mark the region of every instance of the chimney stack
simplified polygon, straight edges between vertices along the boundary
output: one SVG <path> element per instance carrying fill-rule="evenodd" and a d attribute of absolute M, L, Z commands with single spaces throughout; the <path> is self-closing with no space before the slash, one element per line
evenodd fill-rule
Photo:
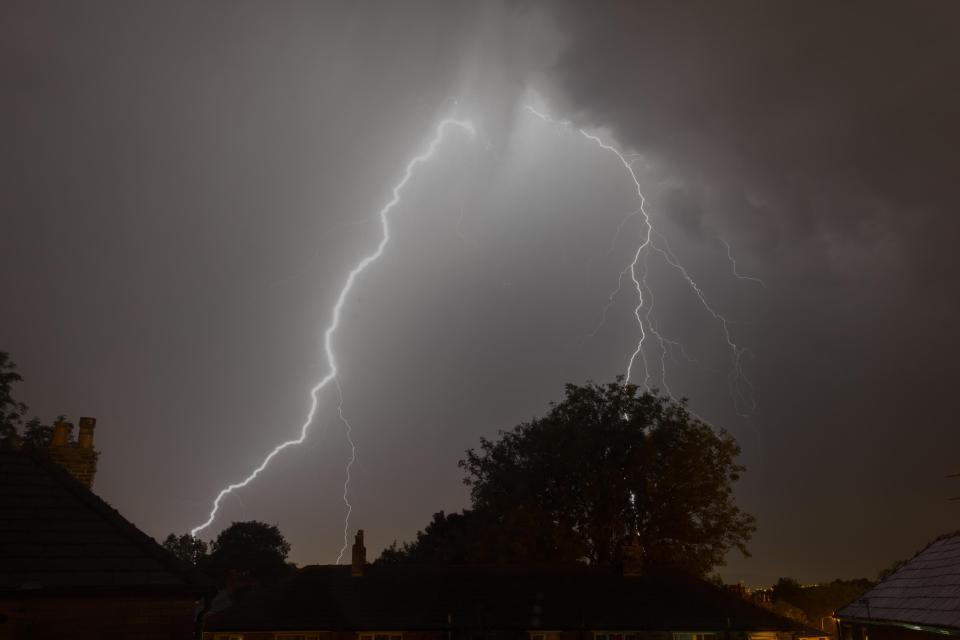
<path fill-rule="evenodd" d="M 51 447 L 63 447 L 67 446 L 73 428 L 73 424 L 63 421 L 57 421 L 54 426 L 52 440 L 50 444 Z"/>
<path fill-rule="evenodd" d="M 355 577 L 359 577 L 363 575 L 366 562 L 366 550 L 364 544 L 364 533 L 362 529 L 357 532 L 352 550 L 351 576 Z"/>
<path fill-rule="evenodd" d="M 81 417 L 79 421 L 79 436 L 76 444 L 70 441 L 73 424 L 62 421 L 55 424 L 51 441 L 47 449 L 47 455 L 88 488 L 92 486 L 96 470 L 96 466 L 99 453 L 93 447 L 93 433 L 96 422 L 95 418 L 89 417 Z"/>
<path fill-rule="evenodd" d="M 93 449 L 93 434 L 96 423 L 96 419 L 91 417 L 81 417 L 79 420 L 78 447 L 81 449 Z"/>

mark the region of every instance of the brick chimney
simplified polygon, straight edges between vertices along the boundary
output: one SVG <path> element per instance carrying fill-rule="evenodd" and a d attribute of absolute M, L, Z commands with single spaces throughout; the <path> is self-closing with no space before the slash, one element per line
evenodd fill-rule
<path fill-rule="evenodd" d="M 95 418 L 89 417 L 81 417 L 79 421 L 78 441 L 77 446 L 81 449 L 93 449 L 93 433 L 96 423 Z"/>
<path fill-rule="evenodd" d="M 72 432 L 73 427 L 72 423 L 62 421 L 58 421 L 54 426 L 52 440 L 50 444 L 50 448 L 59 447 L 63 447 L 68 445 L 71 432 Z"/>
<path fill-rule="evenodd" d="M 366 562 L 366 550 L 364 544 L 364 533 L 362 529 L 357 532 L 352 550 L 352 554 L 351 575 L 355 577 L 359 577 L 363 575 Z"/>
<path fill-rule="evenodd" d="M 81 417 L 79 421 L 79 433 L 77 442 L 71 442 L 70 437 L 73 427 L 71 423 L 60 421 L 54 425 L 53 436 L 47 450 L 47 455 L 88 488 L 92 486 L 96 470 L 97 459 L 100 454 L 93 447 L 93 435 L 96 423 L 95 417 Z"/>

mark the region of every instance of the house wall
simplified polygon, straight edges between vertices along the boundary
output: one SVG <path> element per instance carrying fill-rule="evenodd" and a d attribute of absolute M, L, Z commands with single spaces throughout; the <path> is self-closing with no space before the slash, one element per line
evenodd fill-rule
<path fill-rule="evenodd" d="M 195 637 L 195 618 L 199 603 L 191 597 L 77 597 L 37 598 L 0 601 L 0 640 L 41 640 L 54 639 L 89 640 L 107 638 L 122 640 L 189 640 Z"/>

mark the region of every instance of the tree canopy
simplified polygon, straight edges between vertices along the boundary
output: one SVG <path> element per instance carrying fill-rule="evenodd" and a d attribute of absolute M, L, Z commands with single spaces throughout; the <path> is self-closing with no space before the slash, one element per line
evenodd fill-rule
<path fill-rule="evenodd" d="M 187 534 L 178 535 L 171 533 L 163 541 L 162 546 L 173 555 L 182 561 L 188 564 L 201 569 L 208 558 L 208 545 L 202 540 Z"/>
<path fill-rule="evenodd" d="M 291 547 L 276 525 L 270 525 L 257 521 L 245 521 L 233 523 L 222 531 L 212 543 L 206 569 L 210 576 L 222 582 L 232 572 L 237 575 L 248 576 L 258 583 L 265 584 L 274 582 L 287 573 L 288 567 L 286 559 Z"/>
<path fill-rule="evenodd" d="M 745 469 L 735 461 L 741 451 L 733 438 L 693 417 L 684 404 L 618 381 L 607 384 L 567 385 L 564 400 L 551 405 L 548 413 L 500 434 L 497 440 L 481 439 L 479 448 L 468 450 L 460 464 L 471 492 L 472 508 L 459 514 L 438 513 L 413 542 L 389 548 L 381 559 L 385 562 L 584 562 L 605 566 L 620 562 L 624 544 L 631 541 L 646 566 L 669 566 L 702 576 L 723 563 L 727 551 L 737 549 L 748 556 L 746 545 L 755 528 L 753 517 L 741 510 L 733 501 L 732 486 Z"/>
<path fill-rule="evenodd" d="M 287 574 L 291 567 L 286 560 L 290 546 L 277 526 L 257 521 L 244 521 L 233 523 L 222 531 L 209 546 L 202 540 L 187 534 L 178 535 L 171 532 L 164 540 L 162 546 L 173 555 L 214 579 L 216 583 L 233 591 L 235 596 L 254 586 L 272 584 L 276 582 Z"/>

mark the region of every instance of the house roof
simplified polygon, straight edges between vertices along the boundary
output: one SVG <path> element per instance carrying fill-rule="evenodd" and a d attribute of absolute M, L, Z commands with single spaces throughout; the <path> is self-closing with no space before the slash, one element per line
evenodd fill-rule
<path fill-rule="evenodd" d="M 191 568 L 178 560 L 124 518 L 114 509 L 41 453 L 0 450 L 0 598 L 80 593 L 87 595 L 118 593 L 128 595 L 142 594 L 201 595 L 213 592 L 211 584 Z"/>
<path fill-rule="evenodd" d="M 949 630 L 960 631 L 960 531 L 936 539 L 855 601 L 839 610 L 836 614 L 841 619 L 855 619 L 883 623 L 896 623 Z"/>
<path fill-rule="evenodd" d="M 499 630 L 628 629 L 691 631 L 730 630 L 794 631 L 803 636 L 811 636 L 804 628 L 706 582 L 685 577 L 660 575 L 622 576 L 619 572 L 582 566 L 554 568 L 518 567 L 430 567 L 399 565 L 369 566 L 362 577 L 351 577 L 350 566 L 306 566 L 288 580 L 207 618 L 207 631 L 308 630 L 388 630 L 495 629 Z"/>

